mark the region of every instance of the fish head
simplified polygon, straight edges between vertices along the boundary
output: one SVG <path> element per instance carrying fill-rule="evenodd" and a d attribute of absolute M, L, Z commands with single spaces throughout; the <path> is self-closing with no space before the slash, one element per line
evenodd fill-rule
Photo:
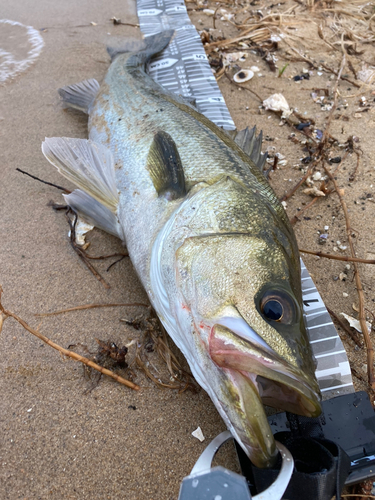
<path fill-rule="evenodd" d="M 300 267 L 298 253 L 279 238 L 254 236 L 247 234 L 216 234 L 187 238 L 176 252 L 176 274 L 179 288 L 182 293 L 182 306 L 189 309 L 192 320 L 193 334 L 208 391 L 228 426 L 254 464 L 259 467 L 268 467 L 272 465 L 277 454 L 275 444 L 264 409 L 263 404 L 308 417 L 316 417 L 321 413 L 319 388 L 314 374 L 315 366 L 303 319 Z"/>

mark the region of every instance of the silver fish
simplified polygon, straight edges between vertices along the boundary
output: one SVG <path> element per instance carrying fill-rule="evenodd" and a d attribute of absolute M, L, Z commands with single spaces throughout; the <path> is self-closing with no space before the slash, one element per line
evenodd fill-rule
<path fill-rule="evenodd" d="M 314 374 L 314 363 L 303 320 L 299 254 L 294 234 L 284 210 L 272 189 L 258 168 L 265 161 L 260 152 L 260 140 L 248 129 L 238 133 L 234 140 L 197 111 L 193 104 L 159 86 L 146 74 L 145 67 L 150 58 L 168 45 L 174 33 L 169 31 L 148 38 L 137 44 L 133 41 L 118 51 L 111 50 L 112 63 L 101 86 L 93 79 L 60 89 L 60 94 L 67 105 L 82 110 L 89 115 L 89 140 L 65 138 L 47 138 L 42 147 L 44 155 L 63 175 L 75 183 L 78 189 L 65 197 L 67 202 L 87 219 L 125 242 L 132 261 L 152 304 L 169 334 L 185 356 L 197 381 L 208 393 L 229 429 L 256 466 L 267 467 L 274 463 L 277 453 L 263 404 L 312 417 L 320 414 L 319 389 Z"/>

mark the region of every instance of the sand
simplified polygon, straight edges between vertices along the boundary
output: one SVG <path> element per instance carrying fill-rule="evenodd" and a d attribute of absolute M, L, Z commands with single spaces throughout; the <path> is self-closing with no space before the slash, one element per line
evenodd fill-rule
<path fill-rule="evenodd" d="M 105 47 L 113 36 L 140 36 L 136 28 L 113 25 L 109 20 L 113 15 L 129 23 L 137 23 L 133 1 L 85 2 L 39 0 L 34 4 L 21 0 L 3 2 L 1 16 L 40 29 L 45 45 L 35 64 L 0 88 L 0 103 L 2 158 L 0 184 L 0 282 L 4 290 L 3 304 L 63 347 L 80 342 L 95 351 L 95 338 L 110 339 L 121 345 L 139 337 L 139 333 L 119 319 L 133 318 L 143 312 L 142 308 L 98 309 L 67 314 L 40 320 L 34 314 L 90 303 L 145 302 L 147 298 L 128 259 L 124 259 L 107 273 L 108 262 L 95 264 L 112 287 L 107 291 L 89 272 L 69 245 L 65 215 L 46 206 L 49 201 L 63 202 L 57 189 L 36 182 L 16 171 L 17 167 L 51 182 L 72 188 L 44 159 L 40 145 L 45 136 L 86 137 L 86 116 L 62 110 L 56 89 L 89 78 L 102 80 L 110 62 Z M 1 335 L 0 421 L 1 441 L 0 498 L 11 499 L 176 499 L 182 478 L 187 475 L 208 442 L 226 428 L 207 395 L 202 390 L 197 393 L 161 390 L 139 373 L 136 381 L 143 387 L 139 392 L 133 391 L 105 378 L 89 394 L 81 365 L 65 359 L 20 327 L 15 321 L 7 319 Z M 347 112 L 350 121 L 334 120 L 331 133 L 345 139 L 350 134 L 360 136 L 363 157 L 356 183 L 348 183 L 347 175 L 355 167 L 355 156 L 348 160 L 346 177 L 339 178 L 350 208 L 358 255 L 374 259 L 374 204 L 361 198 L 374 191 L 373 142 L 374 115 L 368 113 L 357 119 L 353 117 L 358 99 Z M 256 124 L 271 140 L 267 142 L 288 158 L 288 165 L 273 173 L 271 182 L 280 197 L 301 177 L 300 170 L 291 168 L 304 155 L 299 146 L 287 139 L 292 130 L 279 126 L 279 119 L 270 113 L 259 114 L 259 102 L 248 93 L 232 86 L 224 77 L 220 82 L 223 94 L 238 128 Z M 358 302 L 351 267 L 346 281 L 335 280 L 346 264 L 306 256 L 306 262 L 325 301 L 334 311 L 355 314 L 351 304 Z M 330 239 L 324 250 L 331 250 L 337 240 L 345 241 L 344 219 L 336 198 L 317 203 L 295 227 L 300 246 L 320 251 L 317 232 L 330 225 Z M 327 74 L 298 86 L 288 78 L 276 79 L 256 54 L 246 65 L 257 64 L 265 76 L 254 83 L 254 87 L 264 98 L 277 91 L 284 93 L 290 103 L 323 123 L 328 114 L 319 111 L 303 87 L 326 86 L 329 79 Z M 96 230 L 89 237 L 91 254 L 100 255 L 124 250 L 116 239 Z M 361 266 L 368 309 L 373 309 L 374 271 Z M 351 362 L 365 375 L 365 354 L 348 341 L 346 345 Z M 288 202 L 287 210 L 291 216 L 311 198 L 300 193 Z M 230 444 L 219 455 L 220 464 L 236 469 L 235 457 Z M 207 440 L 201 443 L 190 434 L 199 425 Z M 300 72 L 305 65 L 298 63 L 288 69 L 289 74 Z M 356 380 L 356 387 L 363 390 L 367 385 Z"/>

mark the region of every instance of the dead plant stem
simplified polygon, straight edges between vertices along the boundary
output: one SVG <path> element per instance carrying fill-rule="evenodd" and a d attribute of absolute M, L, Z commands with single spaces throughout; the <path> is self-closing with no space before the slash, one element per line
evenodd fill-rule
<path fill-rule="evenodd" d="M 364 338 L 367 351 L 367 363 L 368 381 L 372 389 L 375 389 L 374 370 L 373 363 L 374 365 L 374 353 L 373 348 L 366 323 L 364 307 L 364 294 L 357 262 L 353 262 L 356 286 L 359 299 L 359 320 Z M 328 168 L 323 164 L 324 169 L 332 182 L 338 196 L 345 215 L 346 231 L 352 257 L 356 258 L 352 236 L 352 232 L 347 206 L 342 193 L 334 177 Z"/>
<path fill-rule="evenodd" d="M 97 308 L 112 307 L 139 307 L 137 306 L 149 308 L 149 305 L 144 303 L 111 303 L 107 304 L 94 304 L 82 305 L 69 308 L 48 313 L 44 313 L 34 314 L 38 317 L 43 317 L 52 316 L 74 311 L 89 309 Z"/>
<path fill-rule="evenodd" d="M 141 388 L 132 382 L 123 378 L 109 370 L 98 365 L 89 359 L 79 355 L 60 346 L 49 339 L 36 330 L 30 327 L 24 320 L 14 313 L 2 307 L 1 298 L 2 289 L 0 285 L 0 312 L 4 315 L 5 319 L 10 316 L 17 321 L 22 327 L 54 349 L 58 351 L 63 355 L 80 362 L 112 378 L 118 382 L 134 390 L 138 390 Z"/>
<path fill-rule="evenodd" d="M 308 254 L 315 255 L 319 257 L 348 262 L 354 262 L 368 264 L 375 264 L 375 260 L 370 260 L 358 258 L 356 257 L 344 256 L 328 254 L 320 252 L 311 251 L 303 249 L 299 249 L 299 252 Z"/>

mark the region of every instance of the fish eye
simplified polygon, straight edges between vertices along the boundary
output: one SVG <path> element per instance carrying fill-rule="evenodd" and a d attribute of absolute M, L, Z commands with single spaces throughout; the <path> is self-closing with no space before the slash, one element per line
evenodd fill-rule
<path fill-rule="evenodd" d="M 269 299 L 263 304 L 262 305 L 262 311 L 265 316 L 269 319 L 275 321 L 279 321 L 282 319 L 284 312 L 282 304 L 277 300 L 273 299 Z"/>
<path fill-rule="evenodd" d="M 281 323 L 288 324 L 292 322 L 295 317 L 295 307 L 294 300 L 286 292 L 280 291 L 269 291 L 264 294 L 260 301 L 260 310 L 265 319 L 269 321 L 273 321 Z"/>

